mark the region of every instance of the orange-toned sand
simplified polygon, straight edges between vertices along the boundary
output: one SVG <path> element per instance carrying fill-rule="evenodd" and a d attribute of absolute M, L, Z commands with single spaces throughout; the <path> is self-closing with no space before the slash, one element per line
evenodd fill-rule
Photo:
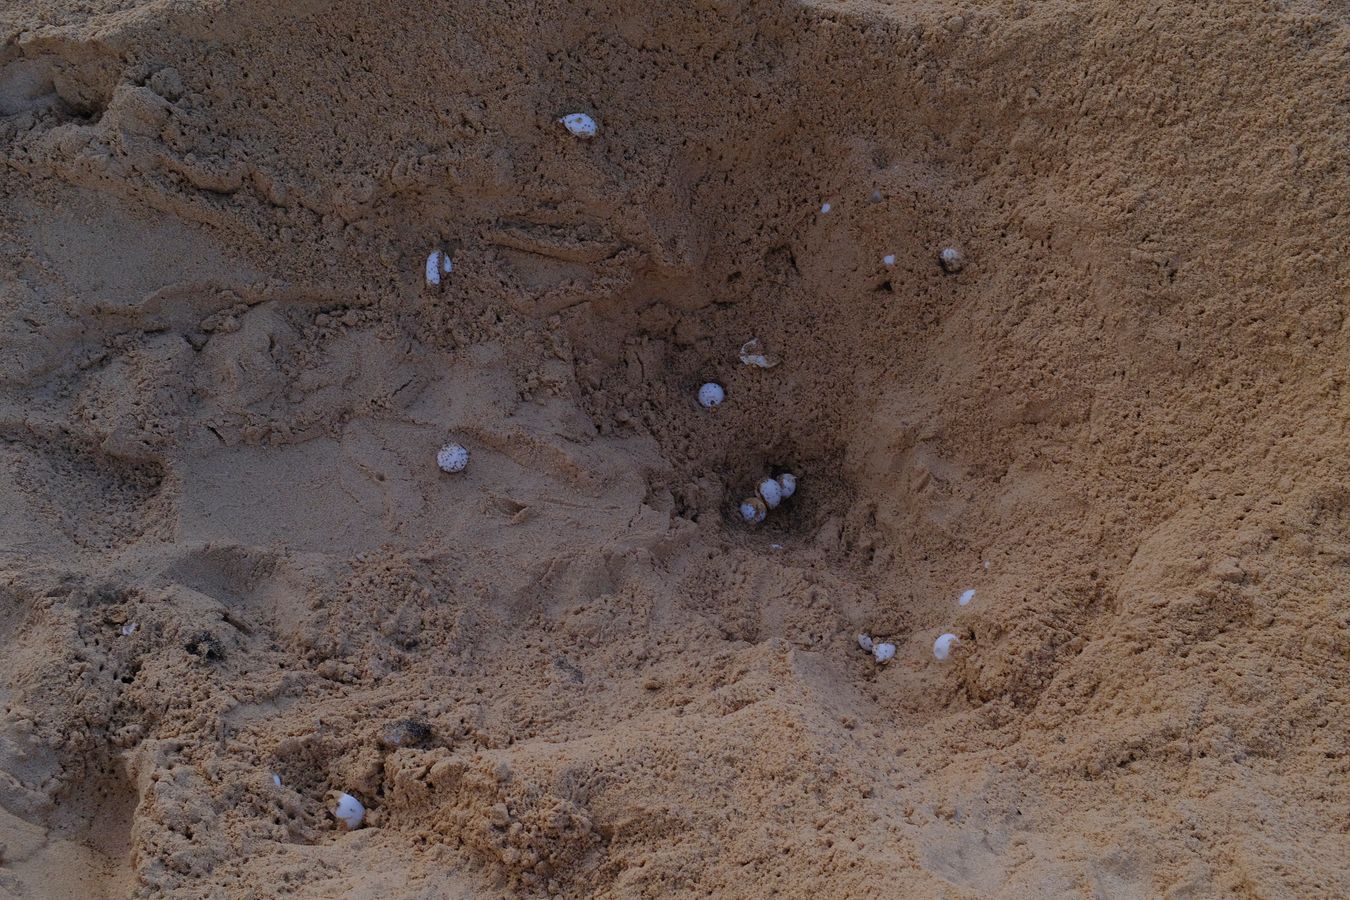
<path fill-rule="evenodd" d="M 1350 14 L 1342 3 L 618 0 L 376 3 L 357 0 L 10 0 L 0 18 L 0 895 L 30 898 L 856 897 L 1341 897 L 1350 895 L 1350 125 Z M 787 469 L 801 476 L 797 494 L 752 529 L 735 512 L 760 477 Z M 366 804 L 363 827 L 346 832 L 330 813 L 338 790 Z M 466 473 L 440 473 L 435 452 L 449 440 L 471 449 Z M 737 351 L 758 336 L 782 362 L 769 370 L 741 364 Z M 425 285 L 425 258 L 442 247 L 455 262 L 440 288 Z M 580 140 L 557 122 L 572 111 L 593 115 L 600 133 Z M 884 667 L 857 646 L 860 632 L 898 647 Z M 714 411 L 694 399 L 710 379 L 727 389 Z M 944 631 L 960 638 L 945 664 L 931 650 Z M 964 269 L 944 273 L 939 251 L 962 250 Z"/>

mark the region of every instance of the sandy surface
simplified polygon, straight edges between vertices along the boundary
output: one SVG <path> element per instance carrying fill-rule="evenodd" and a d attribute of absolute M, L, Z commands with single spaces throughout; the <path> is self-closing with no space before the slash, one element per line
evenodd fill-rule
<path fill-rule="evenodd" d="M 282 0 L 38 0 L 0 5 L 0 895 L 20 897 L 975 897 L 1350 897 L 1350 265 L 1349 16 L 1340 2 L 740 2 L 736 0 L 458 3 Z M 737 521 L 736 505 L 766 472 L 798 473 L 800 490 L 756 529 Z M 345 831 L 329 811 L 339 790 L 368 806 L 363 828 Z M 741 365 L 737 348 L 757 336 L 783 361 L 771 370 Z M 441 474 L 434 454 L 449 439 L 472 451 L 466 473 Z M 455 262 L 439 289 L 424 284 L 426 254 L 442 247 Z M 594 115 L 598 137 L 578 140 L 556 122 L 571 111 Z M 860 632 L 898 647 L 884 667 L 856 645 Z M 693 397 L 708 379 L 726 385 L 726 403 L 704 411 Z M 946 664 L 931 649 L 942 632 L 960 637 Z M 946 245 L 965 253 L 959 273 L 937 264 Z"/>

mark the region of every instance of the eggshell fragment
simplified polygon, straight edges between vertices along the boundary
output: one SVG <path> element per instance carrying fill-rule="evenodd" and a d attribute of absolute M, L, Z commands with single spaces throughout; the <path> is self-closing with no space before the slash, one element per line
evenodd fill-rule
<path fill-rule="evenodd" d="M 935 640 L 933 647 L 934 656 L 939 661 L 945 661 L 949 658 L 953 645 L 958 642 L 958 638 L 955 634 L 949 633 L 944 633 Z"/>
<path fill-rule="evenodd" d="M 439 286 L 443 275 L 450 274 L 453 270 L 453 263 L 449 255 L 438 249 L 432 251 L 427 258 L 425 268 L 425 275 L 428 285 Z"/>
<path fill-rule="evenodd" d="M 573 113 L 562 116 L 559 120 L 573 136 L 589 139 L 593 137 L 598 133 L 598 126 L 592 117 L 584 113 Z"/>
<path fill-rule="evenodd" d="M 976 593 L 975 589 L 968 589 L 960 595 L 958 601 L 959 605 L 964 606 L 968 605 L 973 599 Z"/>

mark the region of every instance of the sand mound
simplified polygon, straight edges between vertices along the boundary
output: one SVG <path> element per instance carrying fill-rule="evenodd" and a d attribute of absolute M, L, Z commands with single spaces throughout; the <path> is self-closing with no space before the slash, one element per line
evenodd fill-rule
<path fill-rule="evenodd" d="M 1350 460 L 1347 451 L 1347 16 L 1338 4 L 741 2 L 737 0 L 508 4 L 165 0 L 41 0 L 0 9 L 0 891 L 19 897 L 894 896 L 1349 896 Z M 798 493 L 753 529 L 736 512 L 759 478 L 783 470 L 800 476 Z M 364 827 L 348 833 L 330 813 L 338 790 L 366 804 Z M 453 440 L 473 454 L 463 475 L 440 473 L 435 452 Z M 741 364 L 738 348 L 756 337 L 781 361 L 771 369 Z M 856 645 L 859 632 L 897 645 L 884 667 Z M 574 137 L 557 120 L 574 111 L 594 117 L 596 137 Z M 428 286 L 425 260 L 439 248 L 454 269 Z M 727 390 L 715 410 L 694 400 L 707 380 Z M 959 638 L 946 664 L 931 649 L 942 632 Z"/>

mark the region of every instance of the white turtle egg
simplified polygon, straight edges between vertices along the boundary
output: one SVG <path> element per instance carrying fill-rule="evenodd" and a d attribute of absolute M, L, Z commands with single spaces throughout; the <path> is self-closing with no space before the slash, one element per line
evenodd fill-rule
<path fill-rule="evenodd" d="M 757 492 L 769 509 L 774 509 L 779 505 L 782 499 L 781 486 L 777 480 L 770 478 L 766 478 L 761 481 L 757 487 Z"/>
<path fill-rule="evenodd" d="M 857 635 L 857 643 L 861 649 L 868 652 L 872 652 L 874 645 L 870 636 L 864 633 Z"/>
<path fill-rule="evenodd" d="M 353 830 L 360 827 L 366 811 L 364 805 L 354 797 L 342 791 L 338 796 L 336 805 L 333 811 L 334 816 L 344 824 L 347 829 Z"/>
<path fill-rule="evenodd" d="M 742 501 L 739 507 L 739 512 L 743 520 L 750 524 L 758 524 L 764 521 L 767 515 L 767 508 L 763 500 L 758 497 L 753 497 Z"/>
<path fill-rule="evenodd" d="M 584 113 L 573 113 L 562 116 L 559 120 L 572 135 L 583 138 L 592 138 L 598 133 L 598 125 L 592 117 Z"/>
<path fill-rule="evenodd" d="M 720 405 L 725 399 L 725 390 L 721 385 L 714 382 L 709 382 L 702 385 L 698 391 L 698 401 L 702 407 L 710 409 Z"/>
<path fill-rule="evenodd" d="M 456 473 L 464 471 L 469 461 L 469 451 L 461 445 L 456 443 L 450 443 L 443 446 L 437 454 L 437 465 L 445 473 Z"/>
<path fill-rule="evenodd" d="M 959 248 L 953 247 L 948 247 L 940 251 L 939 259 L 943 269 L 949 273 L 955 273 L 960 271 L 964 266 L 964 256 Z"/>
<path fill-rule="evenodd" d="M 884 642 L 873 645 L 872 651 L 877 663 L 884 664 L 894 657 L 896 650 L 895 644 L 888 642 Z"/>
<path fill-rule="evenodd" d="M 779 486 L 780 494 L 782 499 L 788 499 L 794 495 L 797 487 L 797 477 L 791 473 L 783 473 L 778 476 L 777 481 Z"/>
<path fill-rule="evenodd" d="M 945 661 L 949 658 L 953 645 L 958 642 L 958 638 L 955 634 L 949 633 L 944 633 L 935 640 L 933 647 L 934 656 L 939 661 Z"/>
<path fill-rule="evenodd" d="M 426 260 L 425 273 L 426 280 L 429 285 L 436 286 L 440 284 L 443 275 L 450 274 L 453 270 L 453 263 L 449 255 L 438 249 L 432 251 Z"/>

